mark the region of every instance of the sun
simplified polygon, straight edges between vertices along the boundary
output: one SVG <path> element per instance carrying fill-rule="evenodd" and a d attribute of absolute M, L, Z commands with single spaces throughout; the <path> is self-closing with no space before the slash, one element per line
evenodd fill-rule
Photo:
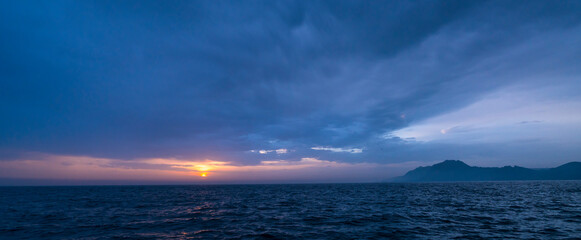
<path fill-rule="evenodd" d="M 205 178 L 206 176 L 207 178 L 207 173 L 205 172 L 201 173 L 200 172 L 200 176 Z"/>

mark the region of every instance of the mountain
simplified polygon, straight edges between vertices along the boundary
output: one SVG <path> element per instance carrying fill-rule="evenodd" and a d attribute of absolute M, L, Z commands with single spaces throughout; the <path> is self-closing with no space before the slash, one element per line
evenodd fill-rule
<path fill-rule="evenodd" d="M 403 176 L 394 179 L 394 181 L 403 182 L 462 181 L 496 181 L 519 180 L 581 180 L 581 162 L 571 162 L 555 168 L 543 169 L 532 169 L 516 166 L 494 167 L 478 167 L 470 166 L 463 162 L 458 160 L 448 160 L 431 166 L 424 167 L 420 167 L 408 172 Z"/>

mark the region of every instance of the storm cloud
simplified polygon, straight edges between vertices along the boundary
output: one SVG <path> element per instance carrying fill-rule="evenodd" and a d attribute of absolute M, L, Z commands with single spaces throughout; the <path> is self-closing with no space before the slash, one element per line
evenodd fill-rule
<path fill-rule="evenodd" d="M 518 106 L 530 105 L 528 114 L 547 101 L 574 107 L 581 101 L 581 1 L 171 1 L 3 1 L 0 6 L 0 158 L 13 161 L 28 153 L 37 153 L 128 160 L 148 158 L 211 159 L 249 166 L 268 160 L 284 159 L 290 161 L 312 158 L 351 163 L 391 163 L 409 161 L 434 161 L 438 158 L 462 158 L 477 161 L 523 161 L 525 165 L 537 165 L 556 151 L 566 160 L 579 157 L 579 150 L 559 144 L 541 134 L 528 138 L 530 145 L 522 139 L 509 138 L 498 132 L 492 142 L 468 142 L 462 138 L 440 141 L 435 137 L 423 140 L 414 129 L 432 129 L 434 118 L 457 112 L 456 117 L 493 113 L 496 105 L 487 105 L 473 114 L 460 114 L 463 110 L 511 88 L 531 98 Z M 449 120 L 436 122 L 445 128 L 467 131 L 497 125 L 466 121 L 464 125 Z M 513 119 L 517 123 L 552 124 L 543 111 Z M 581 120 L 574 115 L 561 131 L 580 130 Z M 526 146 L 545 146 L 543 154 L 531 153 Z M 561 142 L 579 142 L 579 134 L 562 137 Z M 510 94 L 504 94 L 500 103 L 519 101 Z M 430 133 L 439 136 L 441 128 L 437 127 Z M 551 114 L 571 112 L 569 107 Z M 504 139 L 511 139 L 508 148 Z"/>

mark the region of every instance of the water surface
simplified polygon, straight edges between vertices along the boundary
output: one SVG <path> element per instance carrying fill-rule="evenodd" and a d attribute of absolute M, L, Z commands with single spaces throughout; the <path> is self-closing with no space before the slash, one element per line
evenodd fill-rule
<path fill-rule="evenodd" d="M 353 184 L 253 185 L 175 186 L 94 186 L 72 187 L 0 187 L 0 239 L 222 239 L 227 238 L 272 239 L 371 239 L 386 238 L 391 239 L 492 238 L 507 239 L 511 238 L 554 239 L 581 238 L 581 181 L 542 181 L 536 182 L 413 183 Z"/>

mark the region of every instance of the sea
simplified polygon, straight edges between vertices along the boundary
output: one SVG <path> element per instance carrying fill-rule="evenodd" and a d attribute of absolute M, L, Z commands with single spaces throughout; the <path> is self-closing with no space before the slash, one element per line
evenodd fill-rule
<path fill-rule="evenodd" d="M 525 181 L 519 182 L 409 183 L 258 185 L 195 185 L 173 186 L 110 186 L 0 187 L 0 239 L 581 239 L 581 181 Z"/>

